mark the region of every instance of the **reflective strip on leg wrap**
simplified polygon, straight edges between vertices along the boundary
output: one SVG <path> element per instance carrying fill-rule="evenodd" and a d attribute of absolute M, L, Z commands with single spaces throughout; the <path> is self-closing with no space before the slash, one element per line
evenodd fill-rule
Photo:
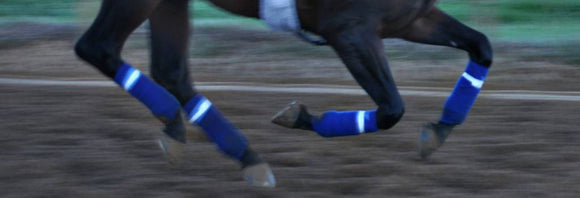
<path fill-rule="evenodd" d="M 312 122 L 314 130 L 321 136 L 326 137 L 334 137 L 343 136 L 356 135 L 367 132 L 374 132 L 378 130 L 376 119 L 376 110 L 370 111 L 351 111 L 343 112 L 333 111 L 329 111 L 323 114 L 320 120 L 313 120 Z"/>
<path fill-rule="evenodd" d="M 482 87 L 488 72 L 488 67 L 483 66 L 476 63 L 472 61 L 470 61 L 467 66 L 465 71 L 459 79 L 454 89 L 451 94 L 445 102 L 443 112 L 440 121 L 449 124 L 460 124 L 464 122 Z"/>
<path fill-rule="evenodd" d="M 212 104 L 209 100 L 200 94 L 198 94 L 184 106 L 184 110 L 187 112 L 189 121 L 203 129 L 203 130 L 218 147 L 222 151 L 231 157 L 240 160 L 248 144 L 246 139 L 243 134 L 222 115 Z"/>
<path fill-rule="evenodd" d="M 157 84 L 153 82 L 139 71 L 125 62 L 119 69 L 113 80 L 138 100 L 148 107 L 148 108 L 155 116 L 160 117 L 160 116 L 166 119 L 173 120 L 179 111 L 180 105 L 176 98 L 163 88 Z"/>

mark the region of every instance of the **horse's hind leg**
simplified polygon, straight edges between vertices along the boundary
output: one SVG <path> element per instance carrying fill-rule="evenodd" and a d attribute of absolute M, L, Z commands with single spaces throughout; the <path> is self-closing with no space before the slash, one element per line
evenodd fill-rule
<path fill-rule="evenodd" d="M 489 41 L 485 35 L 461 23 L 437 8 L 433 8 L 428 14 L 416 20 L 408 29 L 404 30 L 400 37 L 406 40 L 419 43 L 420 43 L 453 47 L 467 51 L 471 60 L 472 61 L 484 67 L 489 68 L 492 63 L 492 49 Z"/>
<path fill-rule="evenodd" d="M 185 111 L 190 122 L 200 127 L 221 151 L 240 162 L 247 180 L 253 185 L 270 187 L 275 185 L 274 177 L 268 165 L 260 159 L 257 153 L 252 150 L 243 134 L 223 116 L 211 103 L 208 99 L 193 89 L 188 69 L 188 51 L 190 32 L 190 26 L 188 12 L 188 0 L 162 1 L 150 18 L 152 55 L 151 66 L 151 73 L 156 82 L 163 86 L 176 97 Z"/>
<path fill-rule="evenodd" d="M 367 23 L 353 23 L 353 25 L 345 27 L 350 21 L 335 20 L 336 24 L 329 24 L 322 32 L 324 37 L 338 54 L 349 70 L 352 75 L 378 106 L 378 110 L 364 111 L 351 111 L 343 112 L 329 111 L 325 113 L 320 117 L 312 116 L 308 114 L 303 106 L 291 106 L 276 116 L 273 122 L 287 127 L 304 129 L 316 131 L 320 135 L 326 137 L 331 137 L 352 135 L 356 135 L 367 132 L 374 132 L 380 129 L 386 130 L 392 127 L 400 120 L 404 113 L 404 105 L 388 66 L 384 53 L 382 41 L 377 35 L 375 29 L 376 25 L 369 21 Z M 289 120 L 296 120 L 291 125 Z"/>
<path fill-rule="evenodd" d="M 442 145 L 454 126 L 462 123 L 466 118 L 471 107 L 474 103 L 486 77 L 492 62 L 492 51 L 491 46 L 486 36 L 468 27 L 449 16 L 435 7 L 429 14 L 419 19 L 403 34 L 402 38 L 410 41 L 429 44 L 448 46 L 464 50 L 468 52 L 470 58 L 465 71 L 459 79 L 456 86 L 444 105 L 442 115 L 438 123 L 430 123 L 426 125 L 422 131 L 419 139 L 420 153 L 421 157 L 427 157 Z"/>

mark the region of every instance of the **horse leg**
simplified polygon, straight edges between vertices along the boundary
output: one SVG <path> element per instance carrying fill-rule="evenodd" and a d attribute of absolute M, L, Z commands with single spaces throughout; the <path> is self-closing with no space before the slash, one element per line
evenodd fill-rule
<path fill-rule="evenodd" d="M 188 69 L 188 60 L 187 56 L 189 31 L 188 0 L 172 0 L 174 1 L 163 0 L 152 13 L 149 18 L 151 32 L 150 30 L 151 62 L 150 73 L 155 82 L 163 87 L 179 101 L 180 106 L 195 94 L 191 88 L 191 82 Z M 184 145 L 186 138 L 186 130 L 180 114 L 164 126 L 164 134 L 158 141 L 158 142 L 168 161 L 173 164 L 178 164 L 183 157 Z"/>
<path fill-rule="evenodd" d="M 129 35 L 144 21 L 145 21 L 161 0 L 140 0 L 136 1 L 128 0 L 103 0 L 99 14 L 89 29 L 83 35 L 76 44 L 75 51 L 80 58 L 94 66 L 105 75 L 111 78 L 114 78 L 118 70 L 123 64 L 120 53 L 125 42 Z"/>
<path fill-rule="evenodd" d="M 358 21 L 362 23 L 341 24 L 350 22 L 337 19 L 338 25 L 328 25 L 321 30 L 323 36 L 329 43 L 340 57 L 356 80 L 369 95 L 378 106 L 378 110 L 364 111 L 352 111 L 344 112 L 328 111 L 319 117 L 308 114 L 304 105 L 292 105 L 274 117 L 273 123 L 292 128 L 298 128 L 315 131 L 320 135 L 326 137 L 357 135 L 366 132 L 374 132 L 380 129 L 386 130 L 392 127 L 400 120 L 404 113 L 404 104 L 397 89 L 386 60 L 381 39 L 376 33 L 376 25 L 369 21 Z"/>
<path fill-rule="evenodd" d="M 402 38 L 411 41 L 421 43 L 453 47 L 467 51 L 470 59 L 463 74 L 457 82 L 456 86 L 447 100 L 444 105 L 442 115 L 438 123 L 430 123 L 425 126 L 421 132 L 419 140 L 420 154 L 423 158 L 427 157 L 442 145 L 454 126 L 463 123 L 476 99 L 486 77 L 489 69 L 492 63 L 492 51 L 490 43 L 485 35 L 468 27 L 456 20 L 437 8 L 433 8 L 427 15 L 417 20 L 408 30 L 404 31 Z"/>
<path fill-rule="evenodd" d="M 150 109 L 155 116 L 165 123 L 169 122 L 175 118 L 179 111 L 179 104 L 175 98 L 161 87 L 150 80 L 140 72 L 122 60 L 120 56 L 121 50 L 128 36 L 147 18 L 160 2 L 160 0 L 141 0 L 137 1 L 129 0 L 104 0 L 98 16 L 90 28 L 84 33 L 75 46 L 75 51 L 80 58 L 86 61 L 94 66 L 105 75 L 111 78 L 124 89 L 143 103 Z"/>
<path fill-rule="evenodd" d="M 111 78 L 128 92 L 148 107 L 151 112 L 160 120 L 165 124 L 165 132 L 172 137 L 168 139 L 164 142 L 174 142 L 174 145 L 182 145 L 185 141 L 185 129 L 183 125 L 179 111 L 179 103 L 172 94 L 168 92 L 163 88 L 150 80 L 138 70 L 122 60 L 120 56 L 121 50 L 127 38 L 142 22 L 146 20 L 159 4 L 162 0 L 141 0 L 137 1 L 127 0 L 104 0 L 100 11 L 95 21 L 85 34 L 80 38 L 75 47 L 77 55 L 94 66 L 105 75 Z M 173 155 L 167 155 L 168 159 L 170 163 L 177 163 L 179 159 L 177 152 L 173 152 Z M 167 146 L 161 149 L 168 150 Z M 173 151 L 178 146 L 173 146 Z"/>
<path fill-rule="evenodd" d="M 218 147 L 224 153 L 240 162 L 247 180 L 253 185 L 270 187 L 276 185 L 272 172 L 267 163 L 261 160 L 257 153 L 252 150 L 243 134 L 224 117 L 211 102 L 192 87 L 188 67 L 188 52 L 190 32 L 190 25 L 188 13 L 188 0 L 166 0 L 161 2 L 150 18 L 151 35 L 150 40 L 152 48 L 151 61 L 151 73 L 156 82 L 164 87 L 177 98 L 187 115 L 188 120 L 193 124 L 199 126 Z M 170 142 L 164 142 L 171 148 Z"/>

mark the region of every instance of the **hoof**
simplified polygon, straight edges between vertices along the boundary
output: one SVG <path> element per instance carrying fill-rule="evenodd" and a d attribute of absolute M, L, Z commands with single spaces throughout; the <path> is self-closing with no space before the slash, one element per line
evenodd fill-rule
<path fill-rule="evenodd" d="M 244 178 L 250 185 L 258 187 L 268 187 L 272 188 L 275 187 L 276 183 L 274 175 L 270 167 L 267 163 L 261 163 L 255 165 L 249 166 L 243 169 Z"/>
<path fill-rule="evenodd" d="M 424 159 L 428 157 L 439 148 L 441 147 L 447 137 L 450 133 L 454 125 L 446 125 L 442 124 L 428 123 L 422 129 L 419 136 L 418 141 L 419 155 Z"/>
<path fill-rule="evenodd" d="M 296 127 L 302 108 L 306 108 L 303 105 L 296 101 L 293 101 L 287 106 L 275 115 L 272 119 L 272 123 L 285 127 L 290 128 L 296 128 Z"/>
<path fill-rule="evenodd" d="M 157 141 L 167 161 L 172 165 L 178 166 L 181 165 L 181 162 L 183 158 L 184 148 L 185 144 L 174 139 L 170 137 L 166 134 L 164 133 Z"/>

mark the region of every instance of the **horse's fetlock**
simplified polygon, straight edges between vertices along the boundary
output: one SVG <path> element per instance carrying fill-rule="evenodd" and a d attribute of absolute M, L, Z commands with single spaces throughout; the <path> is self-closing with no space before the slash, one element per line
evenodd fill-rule
<path fill-rule="evenodd" d="M 474 61 L 481 65 L 487 66 L 491 66 L 491 65 L 493 61 L 493 55 L 492 48 L 490 42 L 488 38 L 485 34 L 479 32 L 475 32 L 477 33 L 473 34 L 472 39 L 470 43 L 470 58 Z"/>
<path fill-rule="evenodd" d="M 391 128 L 395 126 L 400 120 L 403 116 L 405 112 L 405 111 L 404 107 L 400 107 L 402 108 L 392 109 L 384 111 L 379 108 L 376 113 L 377 121 L 377 125 L 379 129 L 386 130 Z"/>

